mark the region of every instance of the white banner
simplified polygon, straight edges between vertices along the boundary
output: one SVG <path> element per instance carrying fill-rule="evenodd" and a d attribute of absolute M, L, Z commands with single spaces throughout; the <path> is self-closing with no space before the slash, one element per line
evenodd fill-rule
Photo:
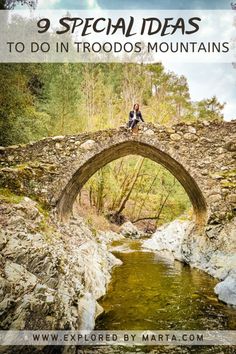
<path fill-rule="evenodd" d="M 230 63 L 236 61 L 235 37 L 236 15 L 234 10 L 120 10 L 101 10 L 40 10 L 32 11 L 26 10 L 0 11 L 1 32 L 0 37 L 0 62 L 118 62 L 177 62 Z"/>
<path fill-rule="evenodd" d="M 236 345 L 236 331 L 178 331 L 174 330 L 160 331 L 152 331 L 148 330 L 144 331 L 101 331 L 95 330 L 97 331 L 0 331 L 0 345 L 5 346 L 19 345 L 24 346 L 30 345 L 39 346 L 54 345 L 52 346 L 63 345 L 79 345 L 84 346 L 107 345 L 131 346 L 136 345 L 140 346 L 145 345 L 167 345 L 178 346 L 186 345 L 190 346 L 201 345 L 207 346 L 224 345 L 231 346 Z"/>

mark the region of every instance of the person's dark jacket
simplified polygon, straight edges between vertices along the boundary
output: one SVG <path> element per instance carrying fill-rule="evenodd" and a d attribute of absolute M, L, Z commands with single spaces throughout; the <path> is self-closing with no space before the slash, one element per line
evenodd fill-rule
<path fill-rule="evenodd" d="M 136 112 L 136 118 L 139 122 L 140 121 L 144 122 L 142 115 L 140 111 Z M 129 116 L 129 120 L 132 120 L 134 117 L 134 111 L 130 111 Z"/>

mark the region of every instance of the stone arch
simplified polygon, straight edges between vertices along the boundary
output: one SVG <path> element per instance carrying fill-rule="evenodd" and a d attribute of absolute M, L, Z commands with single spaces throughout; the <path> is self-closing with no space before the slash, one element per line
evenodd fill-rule
<path fill-rule="evenodd" d="M 197 225 L 201 225 L 205 223 L 207 216 L 207 205 L 204 197 L 196 181 L 185 168 L 184 166 L 173 158 L 167 153 L 148 143 L 134 140 L 130 140 L 117 143 L 102 150 L 89 157 L 76 171 L 72 176 L 62 192 L 57 203 L 57 210 L 60 218 L 64 220 L 68 218 L 72 211 L 73 204 L 80 190 L 93 174 L 109 163 L 119 158 L 129 155 L 139 155 L 150 159 L 166 168 L 181 184 L 188 195 L 193 207 L 195 213 L 195 217 Z"/>

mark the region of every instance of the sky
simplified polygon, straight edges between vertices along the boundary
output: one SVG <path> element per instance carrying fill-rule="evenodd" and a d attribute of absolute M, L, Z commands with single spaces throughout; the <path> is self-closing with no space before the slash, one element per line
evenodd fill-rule
<path fill-rule="evenodd" d="M 236 71 L 230 63 L 211 64 L 191 63 L 186 64 L 176 63 L 163 63 L 166 69 L 187 77 L 192 101 L 196 101 L 216 95 L 221 103 L 226 103 L 224 111 L 225 120 L 236 119 Z M 38 0 L 38 7 L 46 9 L 104 9 L 179 9 L 223 9 L 227 10 L 231 9 L 231 2 L 236 4 L 236 0 L 150 0 L 127 0 L 123 1 L 119 0 L 82 0 L 78 1 L 68 0 Z"/>
<path fill-rule="evenodd" d="M 204 9 L 231 9 L 231 3 L 236 1 L 224 0 L 124 0 L 126 1 L 118 0 L 65 0 L 38 0 L 40 8 L 53 8 L 80 9 L 85 9 L 97 7 L 111 9 L 143 9 L 141 8 L 150 9 Z"/>

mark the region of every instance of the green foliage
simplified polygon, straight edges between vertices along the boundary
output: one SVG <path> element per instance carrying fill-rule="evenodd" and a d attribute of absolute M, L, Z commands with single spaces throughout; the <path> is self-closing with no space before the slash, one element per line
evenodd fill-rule
<path fill-rule="evenodd" d="M 24 143 L 47 136 L 53 135 L 70 134 L 119 126 L 127 121 L 128 114 L 134 102 L 140 102 L 145 121 L 167 125 L 183 121 L 222 119 L 222 112 L 224 105 L 219 102 L 215 96 L 195 103 L 191 102 L 187 80 L 184 76 L 178 76 L 172 72 L 166 72 L 162 64 L 158 63 L 151 64 L 113 63 L 106 64 L 82 63 L 65 63 L 61 64 L 0 64 L 0 82 L 1 86 L 0 103 L 0 145 L 6 145 Z M 16 21 L 20 32 L 21 28 L 20 24 Z"/>
<path fill-rule="evenodd" d="M 46 66 L 43 78 L 46 82 L 44 90 L 44 95 L 40 102 L 41 109 L 51 118 L 49 130 L 51 135 L 74 133 L 73 127 L 77 127 L 80 131 L 84 129 L 84 127 L 80 120 L 78 120 L 78 113 L 80 109 L 78 104 L 80 97 L 79 87 L 81 74 L 76 65 L 65 63 L 67 64 L 55 64 Z"/>
<path fill-rule="evenodd" d="M 177 180 L 165 169 L 161 166 L 148 159 L 144 159 L 136 156 L 127 156 L 127 157 L 117 160 L 109 164 L 100 170 L 89 180 L 85 186 L 85 195 L 81 200 L 82 205 L 85 200 L 89 200 L 90 206 L 96 208 L 98 214 L 111 215 L 121 214 L 126 218 L 136 223 L 144 222 L 147 224 L 156 226 L 170 221 L 190 210 L 191 204 L 183 188 Z"/>
<path fill-rule="evenodd" d="M 0 129 L 1 133 L 0 140 L 0 145 L 9 145 L 19 143 L 25 143 L 31 140 L 38 139 L 47 134 L 47 125 L 49 121 L 49 117 L 45 114 L 37 109 L 37 97 L 32 92 L 29 82 L 34 73 L 35 76 L 34 66 L 30 66 L 17 64 L 1 64 L 0 69 L 0 81 L 1 85 L 0 104 Z"/>
<path fill-rule="evenodd" d="M 0 0 L 0 10 L 6 9 L 5 8 L 5 0 Z"/>
<path fill-rule="evenodd" d="M 23 196 L 20 196 L 13 193 L 13 192 L 6 188 L 0 188 L 0 201 L 4 201 L 2 202 L 17 204 L 21 202 L 23 198 Z"/>
<path fill-rule="evenodd" d="M 196 120 L 210 120 L 223 118 L 222 112 L 224 105 L 219 102 L 215 96 L 203 100 L 199 102 L 191 102 L 187 80 L 184 76 L 179 76 L 172 72 L 166 72 L 162 64 L 158 63 L 149 64 L 113 63 L 106 64 L 88 63 L 65 63 L 61 64 L 0 64 L 0 82 L 1 86 L 0 101 L 0 146 L 23 143 L 39 139 L 45 136 L 71 134 L 120 126 L 127 121 L 129 112 L 135 101 L 140 103 L 145 121 L 167 125 L 183 121 L 188 122 Z M 180 185 L 169 172 L 163 169 L 149 160 L 145 160 L 135 157 L 128 157 L 121 160 L 115 161 L 96 173 L 86 186 L 90 204 L 95 207 L 98 213 L 123 215 L 134 222 L 142 222 L 149 219 L 148 223 L 160 224 L 171 220 L 185 212 L 190 206 L 188 198 Z M 20 32 L 24 30 L 20 22 L 16 19 L 16 24 Z M 5 199 L 14 197 L 5 192 Z"/>
<path fill-rule="evenodd" d="M 201 120 L 219 120 L 223 119 L 223 116 L 222 111 L 226 103 L 222 104 L 217 100 L 216 96 L 211 97 L 213 98 L 201 100 L 197 104 L 197 118 Z"/>

